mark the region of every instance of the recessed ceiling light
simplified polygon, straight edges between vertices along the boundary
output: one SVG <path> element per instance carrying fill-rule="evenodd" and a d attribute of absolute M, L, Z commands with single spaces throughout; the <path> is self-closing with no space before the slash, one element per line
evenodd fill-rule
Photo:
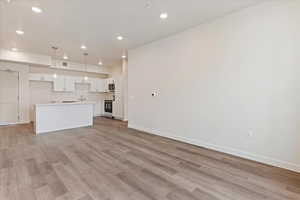
<path fill-rule="evenodd" d="M 9 2 L 10 4 L 11 0 L 6 0 L 8 4 Z"/>
<path fill-rule="evenodd" d="M 98 63 L 99 65 L 103 65 L 102 61 L 99 61 Z"/>
<path fill-rule="evenodd" d="M 67 57 L 69 56 L 65 55 L 64 54 L 63 59 L 67 60 L 69 58 Z"/>
<path fill-rule="evenodd" d="M 121 41 L 122 40 L 124 39 L 123 36 L 118 36 L 117 39 Z"/>
<path fill-rule="evenodd" d="M 38 7 L 32 7 L 32 11 L 36 13 L 42 13 L 42 9 Z"/>
<path fill-rule="evenodd" d="M 82 44 L 81 49 L 85 49 L 84 50 L 88 48 L 84 45 L 83 46 Z"/>
<path fill-rule="evenodd" d="M 168 18 L 168 14 L 164 12 L 165 13 L 161 13 L 160 16 L 161 19 L 167 19 Z"/>
<path fill-rule="evenodd" d="M 19 35 L 23 35 L 24 33 L 24 31 L 20 30 L 16 30 L 16 33 Z"/>
<path fill-rule="evenodd" d="M 13 51 L 17 51 L 19 49 L 15 48 L 10 49 Z"/>
<path fill-rule="evenodd" d="M 127 58 L 127 56 L 125 55 L 123 55 L 122 58 Z"/>

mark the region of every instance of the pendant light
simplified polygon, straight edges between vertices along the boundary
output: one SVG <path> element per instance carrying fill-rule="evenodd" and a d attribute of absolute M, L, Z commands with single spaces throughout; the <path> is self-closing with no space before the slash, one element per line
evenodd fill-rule
<path fill-rule="evenodd" d="M 54 52 L 54 57 L 53 55 L 54 59 L 54 67 L 57 68 L 57 53 L 58 47 L 53 46 L 52 48 Z M 55 72 L 53 75 L 54 80 L 55 79 L 57 78 L 57 74 Z"/>
<path fill-rule="evenodd" d="M 87 59 L 88 53 L 84 53 L 83 56 L 84 54 L 84 59 L 85 69 L 86 74 L 87 72 Z M 88 79 L 88 78 L 85 74 L 84 79 L 86 82 Z"/>

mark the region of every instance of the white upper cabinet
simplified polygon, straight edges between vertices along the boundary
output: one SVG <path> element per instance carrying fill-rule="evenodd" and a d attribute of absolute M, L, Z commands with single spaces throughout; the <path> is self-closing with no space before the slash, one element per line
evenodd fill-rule
<path fill-rule="evenodd" d="M 105 79 L 91 78 L 89 80 L 90 86 L 90 90 L 88 91 L 93 92 L 105 92 Z"/>
<path fill-rule="evenodd" d="M 97 83 L 98 92 L 105 92 L 105 87 L 106 89 L 105 84 L 105 79 L 97 79 L 96 85 Z"/>
<path fill-rule="evenodd" d="M 65 91 L 65 80 L 63 76 L 58 76 L 54 79 L 53 90 L 57 92 L 61 92 Z"/>
<path fill-rule="evenodd" d="M 64 82 L 65 88 L 64 88 L 66 92 L 71 92 L 75 91 L 75 78 L 73 77 L 68 77 L 66 76 L 64 80 Z"/>
<path fill-rule="evenodd" d="M 75 91 L 75 79 L 73 77 L 63 76 L 57 76 L 54 80 L 54 88 L 53 86 L 54 91 L 59 92 L 71 92 Z"/>
<path fill-rule="evenodd" d="M 109 89 L 108 85 L 114 83 L 114 79 L 110 78 L 105 79 L 95 78 L 89 78 L 85 81 L 84 77 L 78 76 L 70 76 L 58 75 L 54 78 L 53 74 L 43 74 L 34 73 L 30 74 L 29 79 L 31 81 L 48 81 L 53 82 L 53 90 L 57 92 L 71 92 L 75 91 L 75 84 L 78 83 L 84 84 L 88 84 L 90 85 L 89 90 L 89 92 L 99 92 L 97 93 L 109 92 L 108 87 Z"/>
<path fill-rule="evenodd" d="M 53 80 L 53 75 L 49 74 L 44 74 L 32 73 L 31 75 L 30 73 L 29 80 L 34 81 L 48 81 L 52 82 Z"/>
<path fill-rule="evenodd" d="M 88 80 L 88 82 L 90 85 L 89 91 L 92 92 L 98 92 L 97 89 L 97 79 L 91 78 Z"/>

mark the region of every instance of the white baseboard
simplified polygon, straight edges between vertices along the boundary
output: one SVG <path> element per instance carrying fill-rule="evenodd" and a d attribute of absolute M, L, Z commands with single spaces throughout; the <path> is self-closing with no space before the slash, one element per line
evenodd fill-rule
<path fill-rule="evenodd" d="M 114 119 L 118 120 L 123 121 L 123 118 L 118 116 L 114 116 L 113 115 Z"/>
<path fill-rule="evenodd" d="M 5 123 L 1 124 L 0 122 L 0 126 L 10 126 L 15 125 L 28 124 L 31 122 L 29 121 L 19 121 L 21 122 L 11 123 Z"/>
<path fill-rule="evenodd" d="M 232 148 L 213 144 L 202 141 L 197 140 L 175 135 L 170 133 L 163 132 L 149 128 L 146 128 L 135 124 L 129 123 L 128 126 L 130 128 L 150 133 L 156 135 L 184 142 L 198 146 L 203 147 L 232 155 L 266 164 L 277 167 L 286 169 L 300 173 L 300 165 L 268 157 L 251 153 L 242 151 Z"/>

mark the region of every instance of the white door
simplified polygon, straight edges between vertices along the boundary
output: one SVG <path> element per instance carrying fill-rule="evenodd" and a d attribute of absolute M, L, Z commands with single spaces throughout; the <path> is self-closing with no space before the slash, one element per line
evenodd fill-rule
<path fill-rule="evenodd" d="M 19 120 L 19 104 L 18 100 L 19 92 L 19 76 L 18 72 L 0 70 L 0 125 L 4 125 L 17 123 Z"/>

